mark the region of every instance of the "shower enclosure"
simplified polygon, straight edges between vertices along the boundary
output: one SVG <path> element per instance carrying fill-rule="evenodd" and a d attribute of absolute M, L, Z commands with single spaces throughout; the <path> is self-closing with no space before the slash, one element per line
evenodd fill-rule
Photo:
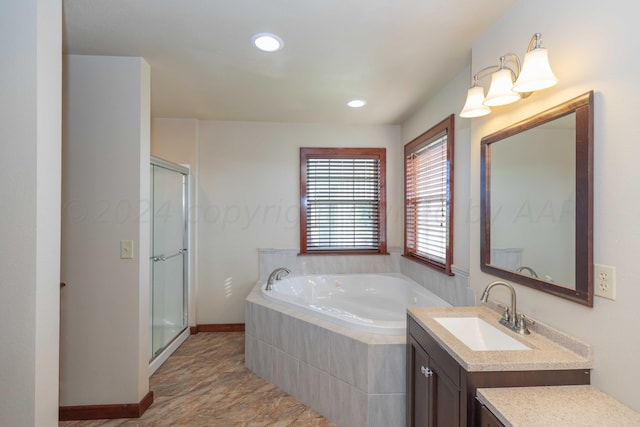
<path fill-rule="evenodd" d="M 150 371 L 155 371 L 188 335 L 188 195 L 189 169 L 152 156 L 151 161 L 151 195 L 150 208 L 153 213 L 151 223 L 151 254 L 150 263 L 152 283 L 150 300 L 151 308 L 151 322 Z"/>

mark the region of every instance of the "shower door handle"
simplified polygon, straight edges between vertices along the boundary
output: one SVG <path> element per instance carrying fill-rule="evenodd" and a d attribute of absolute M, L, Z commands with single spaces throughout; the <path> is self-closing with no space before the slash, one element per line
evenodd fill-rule
<path fill-rule="evenodd" d="M 188 249 L 184 248 L 180 249 L 175 253 L 171 255 L 164 255 L 164 254 L 156 256 L 150 257 L 153 262 L 165 261 L 169 259 L 183 254 L 188 252 Z"/>

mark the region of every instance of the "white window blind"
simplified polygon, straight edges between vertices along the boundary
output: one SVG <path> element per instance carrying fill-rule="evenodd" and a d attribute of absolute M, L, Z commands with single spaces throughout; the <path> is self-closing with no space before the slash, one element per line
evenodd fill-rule
<path fill-rule="evenodd" d="M 380 242 L 381 176 L 380 159 L 368 157 L 348 157 L 307 156 L 306 161 L 306 176 L 303 177 L 306 187 L 306 252 L 341 251 L 380 251 Z"/>
<path fill-rule="evenodd" d="M 405 155 L 406 203 L 406 232 L 405 251 L 411 255 L 445 267 L 447 262 L 447 253 L 450 225 L 448 220 L 449 198 L 449 161 L 447 153 L 447 135 L 445 131 L 417 146 Z"/>

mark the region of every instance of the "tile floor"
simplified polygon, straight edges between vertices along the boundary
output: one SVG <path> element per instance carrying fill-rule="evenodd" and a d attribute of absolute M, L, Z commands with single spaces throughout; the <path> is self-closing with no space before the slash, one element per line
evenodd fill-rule
<path fill-rule="evenodd" d="M 244 365 L 244 333 L 239 332 L 223 333 L 200 333 L 190 336 L 181 346 L 156 372 L 150 379 L 150 388 L 154 393 L 154 402 L 141 418 L 130 419 L 59 422 L 59 427 L 136 426 L 164 426 L 213 427 L 217 426 L 260 427 L 265 426 L 276 427 L 337 427 L 317 413 L 246 369 Z"/>

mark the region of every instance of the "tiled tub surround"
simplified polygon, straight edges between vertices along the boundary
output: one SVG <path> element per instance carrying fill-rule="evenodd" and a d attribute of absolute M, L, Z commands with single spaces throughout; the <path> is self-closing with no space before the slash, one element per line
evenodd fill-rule
<path fill-rule="evenodd" d="M 263 282 L 276 267 L 287 267 L 296 275 L 323 274 L 363 273 L 400 273 L 408 277 L 454 306 L 475 306 L 475 295 L 468 285 L 468 273 L 453 266 L 454 276 L 448 276 L 403 257 L 401 248 L 389 248 L 389 255 L 345 256 L 308 255 L 300 256 L 298 249 L 259 249 L 259 279 Z"/>
<path fill-rule="evenodd" d="M 245 361 L 247 368 L 269 381 L 340 426 L 358 427 L 362 426 L 399 427 L 405 425 L 405 346 L 406 338 L 404 334 L 394 335 L 383 335 L 357 331 L 263 298 L 258 283 L 247 298 L 245 308 Z"/>
<path fill-rule="evenodd" d="M 245 307 L 245 363 L 248 368 L 341 426 L 387 426 L 405 426 L 406 373 L 405 369 L 406 335 L 381 335 L 355 331 L 264 299 L 257 284 L 246 300 Z M 447 276 L 402 257 L 401 248 L 389 248 L 389 255 L 356 256 L 299 256 L 299 249 L 259 249 L 259 281 L 264 282 L 275 268 L 288 267 L 294 275 L 361 273 L 398 273 L 408 277 L 451 304 L 458 306 L 475 305 L 475 296 L 468 283 L 468 274 L 454 267 L 454 276 Z"/>

